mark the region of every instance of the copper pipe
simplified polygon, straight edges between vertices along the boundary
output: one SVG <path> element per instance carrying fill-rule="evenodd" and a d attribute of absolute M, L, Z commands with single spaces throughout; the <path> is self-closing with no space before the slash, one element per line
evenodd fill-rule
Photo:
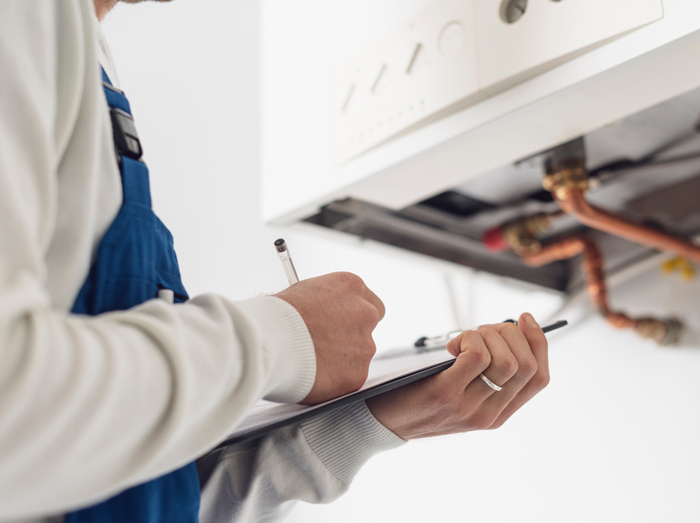
<path fill-rule="evenodd" d="M 585 245 L 581 237 L 569 237 L 552 244 L 546 246 L 538 253 L 521 257 L 527 265 L 537 267 L 546 265 L 555 261 L 569 259 L 583 252 Z"/>
<path fill-rule="evenodd" d="M 583 190 L 576 188 L 563 188 L 556 193 L 556 200 L 564 211 L 577 217 L 580 222 L 588 226 L 658 250 L 673 252 L 679 256 L 700 262 L 700 247 L 684 239 L 647 227 L 628 221 L 620 217 L 591 205 L 586 201 Z"/>
<path fill-rule="evenodd" d="M 582 269 L 586 279 L 588 293 L 591 300 L 608 322 L 618 328 L 637 328 L 637 320 L 633 319 L 622 313 L 610 310 L 601 253 L 597 245 L 591 238 L 576 236 L 563 239 L 556 243 L 545 246 L 539 253 L 522 257 L 525 263 L 532 266 L 540 266 L 548 264 L 554 261 L 568 259 L 580 254 L 583 256 Z"/>
<path fill-rule="evenodd" d="M 675 318 L 660 319 L 647 317 L 634 319 L 623 313 L 611 310 L 609 304 L 602 257 L 598 246 L 591 238 L 583 236 L 576 236 L 567 238 L 546 246 L 538 253 L 521 257 L 525 263 L 531 266 L 542 266 L 560 260 L 569 259 L 577 255 L 582 254 L 582 269 L 586 279 L 588 293 L 591 300 L 608 322 L 618 328 L 633 328 L 642 337 L 654 340 L 661 345 L 671 345 L 677 342 L 683 329 L 683 324 Z"/>
<path fill-rule="evenodd" d="M 552 151 L 543 186 L 551 192 L 562 210 L 575 216 L 584 225 L 660 250 L 672 252 L 679 256 L 700 262 L 700 247 L 682 238 L 629 221 L 589 204 L 585 198 L 589 180 L 585 165 L 585 148 L 584 141 L 580 138 L 556 148 Z M 644 337 L 653 339 L 662 344 L 672 344 L 679 338 L 682 327 L 681 322 L 674 318 L 663 320 L 652 318 L 633 319 L 621 313 L 610 311 L 601 254 L 594 241 L 586 237 L 572 237 L 544 248 L 537 255 L 523 256 L 525 262 L 532 265 L 540 265 L 582 254 L 582 267 L 587 283 L 587 290 L 592 301 L 610 323 L 619 328 L 633 328 Z"/>

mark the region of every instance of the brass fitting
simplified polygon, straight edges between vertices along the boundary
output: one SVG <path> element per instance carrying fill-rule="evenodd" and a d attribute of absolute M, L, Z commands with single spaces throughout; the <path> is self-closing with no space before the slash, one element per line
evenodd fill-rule
<path fill-rule="evenodd" d="M 589 186 L 589 179 L 584 160 L 580 159 L 572 159 L 555 165 L 553 171 L 546 174 L 543 180 L 543 185 L 544 189 L 554 194 L 557 199 L 561 200 L 566 198 L 568 192 L 572 189 L 578 189 L 584 192 L 588 190 Z"/>
<path fill-rule="evenodd" d="M 677 343 L 680 338 L 683 329 L 683 325 L 681 321 L 675 318 L 670 318 L 663 320 L 652 318 L 641 318 L 636 321 L 635 331 L 644 338 L 651 339 L 664 346 L 669 346 Z"/>
<path fill-rule="evenodd" d="M 539 213 L 528 217 L 515 220 L 502 226 L 502 234 L 509 247 L 519 256 L 527 256 L 535 254 L 541 251 L 542 245 L 537 236 L 544 232 L 549 228 L 553 216 L 543 213 Z"/>

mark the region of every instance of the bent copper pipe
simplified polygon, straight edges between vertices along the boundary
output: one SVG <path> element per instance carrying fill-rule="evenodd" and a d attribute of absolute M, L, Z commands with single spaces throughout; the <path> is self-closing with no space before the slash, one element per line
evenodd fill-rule
<path fill-rule="evenodd" d="M 523 261 L 530 266 L 542 266 L 552 262 L 571 258 L 579 254 L 583 255 L 582 269 L 586 279 L 588 293 L 591 300 L 609 323 L 618 328 L 634 328 L 638 326 L 638 321 L 629 317 L 623 313 L 610 310 L 601 253 L 597 245 L 592 239 L 587 237 L 576 236 L 567 238 L 546 246 L 539 253 L 521 257 Z"/>
<path fill-rule="evenodd" d="M 571 188 L 561 191 L 556 197 L 557 202 L 564 211 L 577 217 L 580 222 L 592 228 L 603 231 L 658 250 L 673 252 L 679 256 L 700 262 L 700 246 L 697 246 L 686 240 L 651 228 L 628 221 L 611 213 L 598 208 L 588 203 L 581 189 Z"/>

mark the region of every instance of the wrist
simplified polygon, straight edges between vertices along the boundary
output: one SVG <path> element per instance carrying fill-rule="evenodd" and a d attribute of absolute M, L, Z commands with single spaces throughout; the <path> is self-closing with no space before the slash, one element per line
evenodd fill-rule
<path fill-rule="evenodd" d="M 366 400 L 366 404 L 370 412 L 378 422 L 382 424 L 387 429 L 392 432 L 397 436 L 406 441 L 412 439 L 409 421 L 409 417 L 405 410 L 397 406 L 395 395 L 390 393 L 385 393 Z"/>

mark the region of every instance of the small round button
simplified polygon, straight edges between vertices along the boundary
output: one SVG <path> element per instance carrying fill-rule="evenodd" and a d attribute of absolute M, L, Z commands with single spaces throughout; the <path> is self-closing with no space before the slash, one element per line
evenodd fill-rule
<path fill-rule="evenodd" d="M 456 55 L 462 47 L 465 36 L 465 30 L 462 24 L 457 21 L 452 21 L 443 28 L 439 36 L 438 43 L 439 50 L 443 55 L 448 57 Z"/>

